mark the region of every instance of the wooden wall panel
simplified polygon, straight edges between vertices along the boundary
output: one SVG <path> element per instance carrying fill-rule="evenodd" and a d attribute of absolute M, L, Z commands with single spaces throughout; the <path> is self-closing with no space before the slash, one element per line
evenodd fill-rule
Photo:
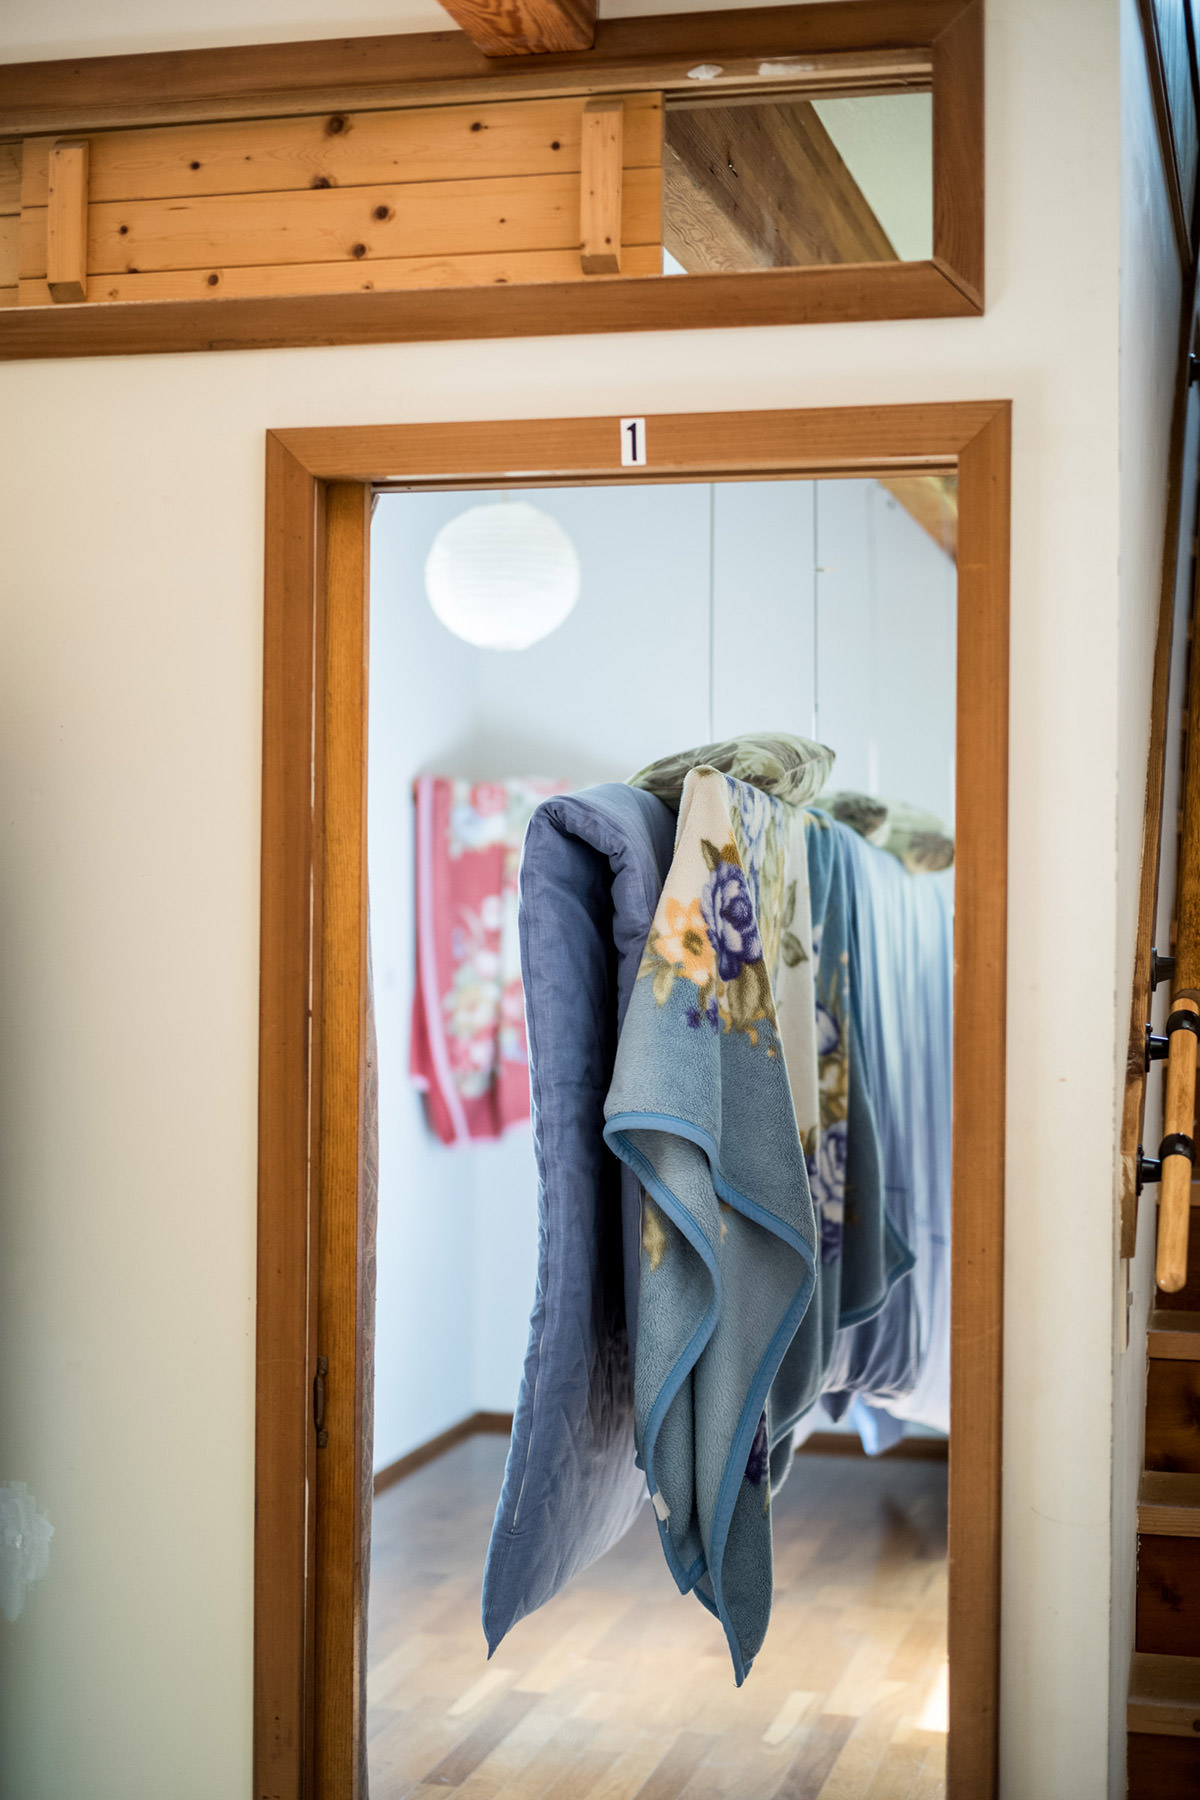
<path fill-rule="evenodd" d="M 16 142 L 0 142 L 0 215 L 12 214 L 19 210 L 22 166 L 22 145 Z"/>
<path fill-rule="evenodd" d="M 229 267 L 90 277 L 88 285 L 88 302 L 115 301 L 130 302 L 321 294 L 558 282 L 579 280 L 580 254 L 574 247 L 560 250 L 367 260 L 350 269 L 344 261 L 244 268 Z M 622 275 L 655 275 L 661 273 L 661 248 L 653 245 L 622 247 Z M 43 277 L 20 281 L 21 304 L 50 304 L 51 297 Z"/>
<path fill-rule="evenodd" d="M 176 300 L 581 279 L 582 97 L 564 100 L 398 113 L 117 133 L 90 139 L 86 286 L 78 297 L 90 301 Z M 621 183 L 620 247 L 626 273 L 661 272 L 662 103 L 658 95 L 639 95 L 630 104 Z M 25 143 L 21 196 L 18 296 L 21 306 L 46 305 L 55 298 L 47 286 L 48 177 L 56 140 L 32 138 Z M 194 169 L 198 192 L 183 189 Z M 271 178 L 286 185 L 262 189 Z"/>
<path fill-rule="evenodd" d="M 353 189 L 92 205 L 88 231 L 88 276 L 204 268 L 274 266 L 313 262 L 355 263 L 377 258 L 466 255 L 472 253 L 579 248 L 580 177 L 568 174 L 419 183 Z M 629 170 L 623 188 L 622 241 L 635 245 L 657 242 L 661 177 L 658 169 Z M 20 278 L 39 278 L 46 273 L 45 209 L 30 209 L 22 241 Z"/>
<path fill-rule="evenodd" d="M 22 158 L 20 144 L 0 143 L 0 307 L 17 305 L 17 277 L 19 255 L 20 195 Z"/>
<path fill-rule="evenodd" d="M 15 215 L 0 215 L 0 304 L 16 305 L 17 294 L 18 254 L 19 238 L 19 217 Z"/>
<path fill-rule="evenodd" d="M 496 176 L 580 171 L 582 103 L 577 97 L 539 101 L 409 109 L 99 133 L 92 140 L 90 188 L 93 202 L 240 194 Z M 662 97 L 653 93 L 624 96 L 626 163 L 631 166 L 653 166 L 660 158 Z M 45 191 L 52 138 L 28 139 L 26 157 L 29 204 Z M 0 211 L 4 210 L 3 164 L 0 160 Z"/>

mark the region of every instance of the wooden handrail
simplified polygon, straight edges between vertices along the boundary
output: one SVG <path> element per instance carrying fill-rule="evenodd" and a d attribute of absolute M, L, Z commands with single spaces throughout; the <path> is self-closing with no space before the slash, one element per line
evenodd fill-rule
<path fill-rule="evenodd" d="M 1158 1287 L 1167 1292 L 1178 1292 L 1186 1283 L 1193 1160 L 1192 1144 L 1196 1103 L 1197 1037 L 1195 1030 L 1179 1025 L 1171 1032 L 1166 1081 L 1158 1228 L 1156 1277 Z M 1176 993 L 1174 1013 L 1195 1017 L 1200 1011 L 1197 999 Z"/>
<path fill-rule="evenodd" d="M 1189 659 L 1188 732 L 1177 886 L 1175 966 L 1165 1102 L 1156 1268 L 1157 1286 L 1167 1292 L 1179 1292 L 1187 1278 L 1190 1195 L 1193 1167 L 1198 1039 L 1195 1030 L 1175 1021 L 1178 1015 L 1200 1015 L 1200 661 L 1194 639 Z"/>

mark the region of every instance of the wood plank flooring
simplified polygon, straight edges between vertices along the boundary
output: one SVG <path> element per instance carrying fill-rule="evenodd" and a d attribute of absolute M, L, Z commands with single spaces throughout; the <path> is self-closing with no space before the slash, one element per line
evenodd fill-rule
<path fill-rule="evenodd" d="M 801 1455 L 779 1498 L 775 1518 L 775 1602 L 770 1634 L 744 1687 L 736 1690 L 720 1626 L 693 1598 L 678 1595 L 666 1569 L 649 1506 L 626 1539 L 539 1612 L 519 1624 L 488 1663 L 479 1617 L 481 1575 L 507 1444 L 477 1436 L 377 1497 L 372 1540 L 369 1685 L 371 1800 L 770 1800 L 940 1800 L 944 1793 L 946 1641 L 946 1468 L 936 1462 Z"/>

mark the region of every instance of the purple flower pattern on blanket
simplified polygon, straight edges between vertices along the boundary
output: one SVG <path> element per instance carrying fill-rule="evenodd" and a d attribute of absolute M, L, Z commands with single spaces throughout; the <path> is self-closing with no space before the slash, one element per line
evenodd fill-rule
<path fill-rule="evenodd" d="M 828 1264 L 840 1256 L 842 1239 L 847 1151 L 847 1125 L 844 1118 L 831 1123 L 820 1132 L 816 1145 L 806 1156 L 811 1193 L 819 1217 L 822 1264 Z"/>
<path fill-rule="evenodd" d="M 745 874 L 740 866 L 723 860 L 718 862 L 702 891 L 700 902 L 709 940 L 716 955 L 718 975 L 723 982 L 735 981 L 745 964 L 761 961 L 763 952 L 755 917 L 755 908 Z"/>
<path fill-rule="evenodd" d="M 819 999 L 816 1006 L 817 1057 L 835 1056 L 839 1046 L 841 1033 L 839 1021 L 835 1013 Z"/>
<path fill-rule="evenodd" d="M 696 1006 L 687 1008 L 685 1015 L 689 1027 L 697 1029 L 703 1024 L 708 1024 L 714 1032 L 720 1028 L 720 1014 L 717 1002 L 714 998 L 703 1008 Z"/>
<path fill-rule="evenodd" d="M 823 1265 L 830 1265 L 841 1255 L 845 1206 L 849 1072 L 849 991 L 846 953 L 822 957 L 823 920 L 796 919 L 796 885 L 785 866 L 785 822 L 780 807 L 750 785 L 726 782 L 724 829 L 698 838 L 705 872 L 684 888 L 664 893 L 644 954 L 640 975 L 652 979 L 656 1003 L 666 1005 L 680 980 L 688 984 L 682 1017 L 690 1031 L 738 1032 L 769 1057 L 779 1054 L 773 984 L 780 973 L 810 964 L 814 981 L 818 1116 L 800 1122 Z M 725 780 L 712 771 L 699 771 L 703 779 Z M 811 828 L 827 828 L 817 815 Z"/>
<path fill-rule="evenodd" d="M 686 891 L 664 892 L 647 943 L 640 974 L 652 978 L 656 1003 L 665 1006 L 679 980 L 691 984 L 682 1013 L 689 1029 L 744 1033 L 754 1047 L 776 1056 L 775 1011 L 769 967 L 775 958 L 786 907 L 783 859 L 783 832 L 779 805 L 753 789 L 745 803 L 735 807 L 731 800 L 739 784 L 731 781 L 725 789 L 726 816 L 720 842 L 699 838 L 705 873 Z M 701 771 L 720 783 L 726 780 L 714 771 Z M 769 925 L 764 938 L 763 916 Z"/>

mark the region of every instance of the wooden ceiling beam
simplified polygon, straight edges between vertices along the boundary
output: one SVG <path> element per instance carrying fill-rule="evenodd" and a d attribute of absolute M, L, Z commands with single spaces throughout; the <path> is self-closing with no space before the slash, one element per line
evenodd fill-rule
<path fill-rule="evenodd" d="M 897 261 L 896 251 L 810 102 L 788 101 L 668 109 L 665 122 L 663 240 L 666 248 L 688 272 L 793 267 L 823 264 Z"/>
<path fill-rule="evenodd" d="M 619 92 L 689 85 L 689 70 L 702 63 L 721 66 L 722 73 L 705 86 L 759 86 L 763 63 L 792 69 L 788 81 L 830 93 L 929 85 L 938 37 L 962 9 L 965 0 L 845 0 L 840 4 L 800 4 L 600 21 L 585 65 L 575 53 L 490 59 L 463 33 L 451 30 L 265 45 L 246 45 L 0 65 L 0 136 L 26 137 L 188 121 L 197 122 L 406 105 L 537 97 L 564 92 Z"/>
<path fill-rule="evenodd" d="M 583 51 L 593 47 L 596 27 L 596 0 L 440 0 L 446 12 L 482 52 L 489 57 Z"/>
<path fill-rule="evenodd" d="M 914 519 L 952 560 L 956 560 L 958 523 L 957 481 L 954 476 L 932 475 L 880 477 L 880 484 Z"/>

